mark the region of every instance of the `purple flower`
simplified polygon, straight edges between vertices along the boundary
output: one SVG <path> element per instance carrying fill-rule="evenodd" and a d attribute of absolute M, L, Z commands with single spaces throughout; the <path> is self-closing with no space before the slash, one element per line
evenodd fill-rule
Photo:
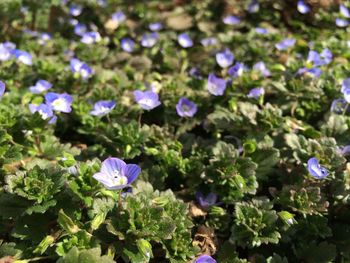
<path fill-rule="evenodd" d="M 320 77 L 322 73 L 322 70 L 321 69 L 316 67 L 311 68 L 307 68 L 303 67 L 305 68 L 300 68 L 297 73 L 297 75 L 300 75 L 305 74 L 309 76 L 309 77 L 316 78 Z"/>
<path fill-rule="evenodd" d="M 160 31 L 163 27 L 162 23 L 158 22 L 153 23 L 149 24 L 149 29 L 152 31 Z"/>
<path fill-rule="evenodd" d="M 226 80 L 215 76 L 215 75 L 211 73 L 208 77 L 207 88 L 208 90 L 212 95 L 219 96 L 223 95 L 226 88 L 226 84 L 227 84 Z"/>
<path fill-rule="evenodd" d="M 308 160 L 307 168 L 310 174 L 317 179 L 322 179 L 326 177 L 329 173 L 327 169 L 321 166 L 320 165 L 318 160 L 316 159 L 318 158 L 313 157 Z"/>
<path fill-rule="evenodd" d="M 141 45 L 148 48 L 152 47 L 157 43 L 158 39 L 158 34 L 155 32 L 151 33 L 147 33 L 143 34 L 141 41 Z"/>
<path fill-rule="evenodd" d="M 345 145 L 347 146 L 340 147 L 337 152 L 342 155 L 349 155 L 350 151 L 350 145 Z"/>
<path fill-rule="evenodd" d="M 333 55 L 330 50 L 326 48 L 319 54 L 315 51 L 312 50 L 310 51 L 309 52 L 307 60 L 308 62 L 312 62 L 315 67 L 321 66 L 329 64 L 332 60 L 333 59 Z"/>
<path fill-rule="evenodd" d="M 85 63 L 75 58 L 73 58 L 72 60 L 71 58 L 70 65 L 71 70 L 73 73 L 77 73 L 84 79 L 86 79 L 90 77 L 93 73 L 92 69 Z"/>
<path fill-rule="evenodd" d="M 6 86 L 4 82 L 2 81 L 0 81 L 0 99 L 2 97 L 5 91 Z"/>
<path fill-rule="evenodd" d="M 340 4 L 339 9 L 340 12 L 344 17 L 349 18 L 350 18 L 350 12 L 348 8 L 343 4 Z"/>
<path fill-rule="evenodd" d="M 121 48 L 126 52 L 130 53 L 134 51 L 135 43 L 131 38 L 125 38 L 121 39 Z"/>
<path fill-rule="evenodd" d="M 107 114 L 113 110 L 116 105 L 116 102 L 112 100 L 113 101 L 101 100 L 103 101 L 99 101 L 94 104 L 94 108 L 93 109 L 90 113 L 91 115 L 98 116 L 102 116 Z"/>
<path fill-rule="evenodd" d="M 260 8 L 259 3 L 257 0 L 252 0 L 248 7 L 248 12 L 251 13 L 256 13 L 258 12 Z"/>
<path fill-rule="evenodd" d="M 112 14 L 112 20 L 118 23 L 119 24 L 125 21 L 126 19 L 126 18 L 125 14 L 121 11 L 118 11 Z"/>
<path fill-rule="evenodd" d="M 256 29 L 255 27 L 255 32 L 258 34 L 265 35 L 269 33 L 269 32 L 266 28 L 258 27 Z"/>
<path fill-rule="evenodd" d="M 211 38 L 205 38 L 200 41 L 201 44 L 206 47 L 209 46 L 218 44 L 217 43 L 217 39 L 213 37 L 209 37 Z"/>
<path fill-rule="evenodd" d="M 87 29 L 86 25 L 81 23 L 79 23 L 75 25 L 74 28 L 74 33 L 79 36 L 83 36 L 84 34 L 85 32 L 86 34 Z"/>
<path fill-rule="evenodd" d="M 193 42 L 192 40 L 187 33 L 183 33 L 178 36 L 178 43 L 184 48 L 188 48 L 193 46 Z"/>
<path fill-rule="evenodd" d="M 332 104 L 331 105 L 330 111 L 336 113 L 343 113 L 347 105 L 347 101 L 346 100 L 341 98 L 342 99 L 337 99 L 333 100 Z"/>
<path fill-rule="evenodd" d="M 228 74 L 233 77 L 238 77 L 242 75 L 245 69 L 245 67 L 243 63 L 237 62 L 236 63 L 236 64 L 228 69 Z"/>
<path fill-rule="evenodd" d="M 199 257 L 195 260 L 195 262 L 193 263 L 217 263 L 217 261 L 210 256 L 208 255 L 203 255 Z"/>
<path fill-rule="evenodd" d="M 82 8 L 83 10 L 82 6 L 78 5 L 72 4 L 69 9 L 69 13 L 73 16 L 79 16 L 82 12 Z"/>
<path fill-rule="evenodd" d="M 189 71 L 189 75 L 197 79 L 203 79 L 201 75 L 201 74 L 200 70 L 196 67 L 192 67 Z"/>
<path fill-rule="evenodd" d="M 29 53 L 28 52 L 17 49 L 13 51 L 14 56 L 18 59 L 17 60 L 26 65 L 32 65 L 32 55 Z"/>
<path fill-rule="evenodd" d="M 3 43 L 1 43 L 0 46 L 0 61 L 6 61 L 10 59 L 12 55 L 12 49 L 10 49 Z"/>
<path fill-rule="evenodd" d="M 275 45 L 275 47 L 279 50 L 285 50 L 289 48 L 294 46 L 296 41 L 296 40 L 292 38 L 288 38 L 286 39 L 285 39 Z"/>
<path fill-rule="evenodd" d="M 115 190 L 122 189 L 128 187 L 135 181 L 139 174 L 140 174 L 141 170 L 139 166 L 135 164 L 126 164 L 122 159 L 110 157 L 105 160 L 102 164 L 101 171 L 93 175 L 93 178 L 103 184 L 107 189 L 111 190 Z"/>
<path fill-rule="evenodd" d="M 233 15 L 229 15 L 223 18 L 223 23 L 229 25 L 235 25 L 240 23 L 242 21 L 239 18 Z"/>
<path fill-rule="evenodd" d="M 82 35 L 81 42 L 85 44 L 90 44 L 99 43 L 97 42 L 101 41 L 101 36 L 98 32 L 90 31 L 92 32 L 87 32 Z"/>
<path fill-rule="evenodd" d="M 341 18 L 336 18 L 336 22 L 335 20 L 337 26 L 340 27 L 347 27 L 349 25 L 349 21 L 346 20 Z"/>
<path fill-rule="evenodd" d="M 349 88 L 350 90 L 350 78 L 346 78 L 348 79 L 344 79 L 342 82 L 342 87 L 341 89 L 342 93 L 345 89 Z"/>
<path fill-rule="evenodd" d="M 300 13 L 303 14 L 309 13 L 311 9 L 310 8 L 303 0 L 299 0 L 297 4 L 297 8 Z"/>
<path fill-rule="evenodd" d="M 142 108 L 146 110 L 150 110 L 160 105 L 162 103 L 159 101 L 159 97 L 158 94 L 152 91 L 143 91 L 137 90 L 135 91 L 134 92 L 134 96 L 136 101 L 141 107 Z"/>
<path fill-rule="evenodd" d="M 42 33 L 39 37 L 38 43 L 41 45 L 47 44 L 45 43 L 53 38 L 52 37 L 50 34 L 46 33 Z"/>
<path fill-rule="evenodd" d="M 38 112 L 42 119 L 45 120 L 53 117 L 54 115 L 52 109 L 49 105 L 41 103 L 40 105 L 30 104 L 29 103 L 29 108 L 30 112 L 34 114 L 36 112 Z"/>
<path fill-rule="evenodd" d="M 45 100 L 47 105 L 51 106 L 52 109 L 56 111 L 67 113 L 71 112 L 71 105 L 73 101 L 73 97 L 66 93 L 61 94 L 50 92 L 45 95 Z"/>
<path fill-rule="evenodd" d="M 197 192 L 196 194 L 196 198 L 198 202 L 203 209 L 205 209 L 209 208 L 209 207 L 217 204 L 217 200 L 218 198 L 217 194 L 213 193 L 210 193 L 206 196 L 204 196 L 201 192 Z"/>
<path fill-rule="evenodd" d="M 39 94 L 45 91 L 46 91 L 52 87 L 52 84 L 49 82 L 44 80 L 40 80 L 38 81 L 37 81 L 35 85 L 30 87 L 30 91 L 34 94 Z"/>
<path fill-rule="evenodd" d="M 265 91 L 263 87 L 257 87 L 259 88 L 255 88 L 251 89 L 247 96 L 249 98 L 253 98 L 257 99 L 261 96 L 265 94 Z"/>
<path fill-rule="evenodd" d="M 234 56 L 232 53 L 229 49 L 225 49 L 225 50 L 216 54 L 216 60 L 219 66 L 223 68 L 226 68 L 233 64 Z"/>
<path fill-rule="evenodd" d="M 263 76 L 268 77 L 271 75 L 269 70 L 266 67 L 264 62 L 260 61 L 261 62 L 257 62 L 253 67 L 253 70 L 258 71 L 263 75 Z"/>
<path fill-rule="evenodd" d="M 350 104 L 350 88 L 346 88 L 342 90 L 343 96 L 344 94 L 344 98 L 348 104 L 349 102 Z"/>
<path fill-rule="evenodd" d="M 197 111 L 197 107 L 195 103 L 191 101 L 184 97 L 181 97 L 179 100 L 178 104 L 176 105 L 176 109 L 179 116 L 184 117 L 193 117 L 194 115 Z"/>

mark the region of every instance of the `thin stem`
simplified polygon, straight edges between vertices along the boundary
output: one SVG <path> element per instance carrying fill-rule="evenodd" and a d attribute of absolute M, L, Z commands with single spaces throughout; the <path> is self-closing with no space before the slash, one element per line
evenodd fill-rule
<path fill-rule="evenodd" d="M 349 106 L 349 103 L 347 103 L 343 111 L 342 115 L 344 116 L 346 113 Z"/>

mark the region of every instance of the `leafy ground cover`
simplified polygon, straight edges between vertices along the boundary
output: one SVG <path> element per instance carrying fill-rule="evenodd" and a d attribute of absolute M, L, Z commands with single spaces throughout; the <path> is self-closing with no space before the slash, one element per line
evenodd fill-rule
<path fill-rule="evenodd" d="M 61 263 L 162 262 L 232 263 L 236 262 L 275 263 L 300 262 L 350 262 L 350 166 L 347 160 L 349 152 L 350 96 L 350 3 L 346 1 L 273 1 L 268 0 L 138 1 L 104 0 L 69 1 L 1 0 L 0 5 L 1 29 L 0 44 L 0 262 L 57 262 Z"/>

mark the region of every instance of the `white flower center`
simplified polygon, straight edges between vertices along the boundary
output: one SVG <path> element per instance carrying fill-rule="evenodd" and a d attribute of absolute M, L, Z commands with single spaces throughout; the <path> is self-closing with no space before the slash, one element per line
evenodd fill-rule
<path fill-rule="evenodd" d="M 114 170 L 113 172 L 114 176 L 113 181 L 114 185 L 125 185 L 129 182 L 128 181 L 127 177 L 122 175 L 119 170 Z"/>
<path fill-rule="evenodd" d="M 52 106 L 56 109 L 62 109 L 64 107 L 65 103 L 65 101 L 61 98 L 59 98 L 57 99 L 52 102 Z"/>
<path fill-rule="evenodd" d="M 48 115 L 48 114 L 41 110 L 40 110 L 37 112 L 41 115 L 42 119 L 46 120 L 49 116 Z"/>

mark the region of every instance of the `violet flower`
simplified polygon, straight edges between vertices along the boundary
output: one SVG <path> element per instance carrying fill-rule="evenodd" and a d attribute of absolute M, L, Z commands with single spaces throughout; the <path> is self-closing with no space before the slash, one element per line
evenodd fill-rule
<path fill-rule="evenodd" d="M 292 38 L 287 38 L 283 40 L 275 45 L 275 47 L 279 50 L 285 50 L 289 48 L 294 46 L 296 42 L 296 39 Z"/>
<path fill-rule="evenodd" d="M 6 86 L 4 82 L 0 80 L 0 98 L 3 96 L 6 88 Z"/>
<path fill-rule="evenodd" d="M 149 29 L 152 31 L 159 31 L 164 28 L 163 27 L 162 23 L 158 22 L 153 23 L 149 24 Z"/>
<path fill-rule="evenodd" d="M 225 50 L 216 54 L 216 60 L 219 66 L 223 68 L 226 68 L 233 64 L 234 56 L 232 53 L 229 49 L 225 49 Z"/>
<path fill-rule="evenodd" d="M 347 105 L 348 104 L 346 100 L 342 98 L 338 99 L 333 100 L 332 105 L 331 103 L 330 111 L 338 114 L 343 113 Z"/>
<path fill-rule="evenodd" d="M 138 176 L 141 172 L 141 168 L 135 164 L 126 164 L 122 159 L 110 157 L 103 161 L 102 166 L 100 172 L 93 175 L 93 178 L 103 184 L 107 189 L 112 190 L 117 190 L 122 189 L 128 187 L 136 180 Z"/>
<path fill-rule="evenodd" d="M 227 83 L 226 80 L 215 76 L 214 74 L 209 74 L 208 78 L 207 87 L 208 90 L 212 95 L 219 96 L 223 95 L 226 88 Z"/>
<path fill-rule="evenodd" d="M 217 204 L 217 200 L 218 198 L 217 194 L 213 193 L 210 193 L 206 196 L 204 196 L 201 192 L 197 192 L 196 194 L 196 198 L 200 206 L 204 209 L 206 209 Z"/>
<path fill-rule="evenodd" d="M 134 92 L 134 96 L 136 101 L 141 107 L 142 108 L 146 110 L 150 110 L 153 109 L 161 104 L 158 94 L 152 91 L 143 91 L 137 90 L 135 91 Z"/>
<path fill-rule="evenodd" d="M 260 27 L 256 27 L 258 28 L 255 28 L 255 32 L 258 34 L 265 35 L 269 34 L 269 33 L 268 29 Z"/>
<path fill-rule="evenodd" d="M 311 9 L 303 0 L 299 0 L 297 4 L 297 8 L 300 13 L 303 14 L 309 13 L 311 10 Z"/>
<path fill-rule="evenodd" d="M 243 63 L 237 62 L 236 63 L 236 64 L 228 69 L 228 73 L 231 77 L 235 77 L 235 78 L 239 77 L 244 74 L 243 73 L 245 69 L 245 67 Z"/>
<path fill-rule="evenodd" d="M 229 25 L 235 25 L 240 23 L 241 21 L 237 16 L 231 15 L 229 15 L 223 18 L 223 23 Z"/>
<path fill-rule="evenodd" d="M 346 18 L 350 18 L 350 12 L 348 8 L 343 4 L 340 4 L 339 9 L 339 10 L 343 17 L 344 16 Z"/>
<path fill-rule="evenodd" d="M 308 160 L 307 168 L 310 174 L 317 179 L 322 179 L 328 176 L 329 172 L 328 170 L 320 165 L 318 160 L 316 159 L 318 158 L 313 157 Z"/>
<path fill-rule="evenodd" d="M 217 263 L 217 261 L 210 256 L 208 255 L 203 255 L 199 257 L 193 262 L 196 263 Z"/>
<path fill-rule="evenodd" d="M 257 87 L 259 88 L 255 88 L 251 89 L 247 96 L 249 98 L 253 98 L 258 99 L 265 94 L 265 91 L 263 87 Z"/>
<path fill-rule="evenodd" d="M 251 13 L 256 13 L 258 12 L 260 8 L 258 0 L 252 0 L 248 7 L 248 12 Z"/>
<path fill-rule="evenodd" d="M 341 18 L 336 18 L 335 22 L 338 27 L 347 27 L 349 25 L 349 21 L 346 20 Z"/>
<path fill-rule="evenodd" d="M 210 38 L 205 38 L 200 41 L 201 44 L 206 47 L 209 46 L 216 45 L 218 41 L 217 40 L 217 39 L 213 37 L 208 37 Z"/>
<path fill-rule="evenodd" d="M 86 79 L 90 77 L 93 73 L 92 69 L 85 63 L 75 58 L 73 58 L 72 60 L 71 58 L 70 65 L 71 70 L 73 73 L 77 73 L 84 79 Z"/>
<path fill-rule="evenodd" d="M 52 109 L 56 111 L 67 113 L 70 113 L 72 109 L 71 110 L 71 105 L 73 101 L 73 100 L 72 96 L 66 93 L 61 94 L 50 92 L 45 95 L 45 100 L 47 105 L 51 106 Z"/>
<path fill-rule="evenodd" d="M 32 55 L 29 53 L 28 52 L 17 49 L 13 51 L 13 55 L 15 56 L 17 60 L 26 65 L 32 65 Z"/>
<path fill-rule="evenodd" d="M 83 36 L 87 31 L 87 26 L 85 24 L 79 23 L 75 25 L 74 28 L 74 33 L 79 36 Z"/>
<path fill-rule="evenodd" d="M 121 40 L 121 47 L 125 52 L 132 53 L 134 50 L 135 46 L 135 42 L 130 38 L 124 38 L 122 39 Z"/>
<path fill-rule="evenodd" d="M 126 19 L 126 18 L 125 14 L 121 11 L 118 11 L 112 14 L 112 20 L 118 23 L 119 24 L 125 21 Z"/>
<path fill-rule="evenodd" d="M 35 94 L 39 94 L 46 91 L 52 87 L 52 84 L 49 82 L 45 80 L 38 80 L 35 85 L 30 87 L 29 89 L 31 93 Z"/>
<path fill-rule="evenodd" d="M 265 77 L 269 77 L 271 75 L 269 70 L 267 68 L 264 62 L 260 61 L 255 64 L 254 63 L 253 70 L 258 71 Z"/>
<path fill-rule="evenodd" d="M 350 90 L 350 78 L 346 78 L 348 79 L 344 79 L 342 82 L 342 86 L 341 89 L 342 93 L 345 89 L 349 88 Z"/>
<path fill-rule="evenodd" d="M 143 34 L 141 41 L 141 46 L 149 48 L 153 47 L 157 42 L 158 40 L 158 34 L 155 32 L 151 33 L 147 33 Z"/>
<path fill-rule="evenodd" d="M 39 104 L 41 105 L 29 104 L 29 108 L 30 112 L 34 114 L 37 111 L 43 120 L 46 120 L 50 118 L 52 119 L 49 122 L 50 124 L 56 121 L 56 118 L 52 118 L 54 117 L 54 114 L 52 108 L 48 105 L 43 103 Z"/>
<path fill-rule="evenodd" d="M 72 4 L 69 9 L 69 13 L 73 16 L 75 16 L 75 17 L 80 15 L 81 14 L 83 9 L 82 6 L 74 4 Z"/>
<path fill-rule="evenodd" d="M 182 117 L 193 117 L 197 111 L 197 107 L 195 103 L 191 101 L 184 97 L 180 98 L 178 103 L 176 106 L 177 114 Z"/>
<path fill-rule="evenodd" d="M 98 33 L 100 32 L 90 31 L 92 32 L 87 32 L 83 34 L 81 39 L 80 41 L 85 44 L 89 44 L 88 45 L 100 42 L 101 40 L 102 39 L 100 34 Z"/>
<path fill-rule="evenodd" d="M 90 114 L 94 116 L 103 116 L 109 113 L 115 108 L 116 104 L 116 102 L 112 100 L 111 101 L 107 100 L 101 100 L 103 101 L 99 101 L 94 104 L 94 107 L 92 111 L 90 111 Z"/>
<path fill-rule="evenodd" d="M 187 33 L 183 33 L 178 36 L 178 42 L 180 46 L 184 48 L 188 48 L 193 46 L 193 42 L 192 40 Z"/>

